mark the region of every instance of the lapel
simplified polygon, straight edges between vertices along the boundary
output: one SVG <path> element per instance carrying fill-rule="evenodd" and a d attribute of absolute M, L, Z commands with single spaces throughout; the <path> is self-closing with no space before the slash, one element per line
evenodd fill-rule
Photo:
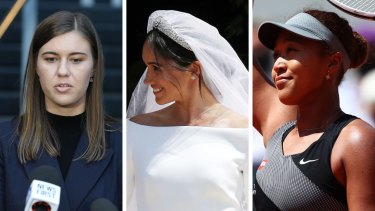
<path fill-rule="evenodd" d="M 86 197 L 100 178 L 112 158 L 113 153 L 113 149 L 107 149 L 105 155 L 103 159 L 99 161 L 90 163 L 86 163 L 85 159 L 73 160 L 68 171 L 65 183 L 66 188 L 72 210 L 79 210 L 80 206 Z M 74 157 L 75 158 L 80 156 L 84 153 L 87 148 L 88 144 L 88 138 L 87 133 L 83 133 L 78 144 Z"/>
<path fill-rule="evenodd" d="M 39 159 L 35 161 L 31 161 L 27 162 L 24 166 L 25 171 L 28 177 L 29 178 L 30 178 L 30 174 L 38 167 L 43 165 L 47 165 L 53 167 L 60 173 L 60 177 L 62 178 L 62 177 L 59 165 L 57 159 L 49 156 L 48 154 L 43 151 L 40 158 Z M 61 187 L 61 193 L 60 197 L 59 210 L 69 211 L 70 209 L 69 204 L 70 204 L 68 199 L 66 190 L 64 182 L 62 182 Z"/>

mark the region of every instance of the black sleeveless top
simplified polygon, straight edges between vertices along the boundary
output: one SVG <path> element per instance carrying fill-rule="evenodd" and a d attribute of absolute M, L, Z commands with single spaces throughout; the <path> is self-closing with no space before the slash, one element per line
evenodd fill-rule
<path fill-rule="evenodd" d="M 253 200 L 256 211 L 291 210 L 315 211 L 319 210 L 326 211 L 344 211 L 348 210 L 346 198 L 346 189 L 337 181 L 332 172 L 330 163 L 332 150 L 338 136 L 343 128 L 357 117 L 345 114 L 333 123 L 322 135 L 317 141 L 313 143 L 302 153 L 286 156 L 283 155 L 282 143 L 287 135 L 295 126 L 295 122 L 290 122 L 284 125 L 275 132 L 268 143 L 263 161 L 259 167 L 254 181 Z"/>

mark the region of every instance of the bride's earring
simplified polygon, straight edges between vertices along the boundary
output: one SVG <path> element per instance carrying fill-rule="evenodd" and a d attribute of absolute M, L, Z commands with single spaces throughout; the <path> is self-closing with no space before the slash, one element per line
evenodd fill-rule
<path fill-rule="evenodd" d="M 328 72 L 325 77 L 327 81 L 328 80 L 332 77 L 330 77 L 330 73 Z"/>

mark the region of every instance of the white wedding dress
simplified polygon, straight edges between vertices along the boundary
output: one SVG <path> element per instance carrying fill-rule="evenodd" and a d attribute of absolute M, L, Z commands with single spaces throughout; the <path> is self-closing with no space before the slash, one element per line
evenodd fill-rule
<path fill-rule="evenodd" d="M 148 211 L 232 211 L 247 210 L 246 206 L 248 197 L 248 132 L 248 128 L 219 128 L 192 126 L 182 126 L 158 127 L 141 125 L 127 120 L 127 199 L 133 203 L 127 210 Z"/>

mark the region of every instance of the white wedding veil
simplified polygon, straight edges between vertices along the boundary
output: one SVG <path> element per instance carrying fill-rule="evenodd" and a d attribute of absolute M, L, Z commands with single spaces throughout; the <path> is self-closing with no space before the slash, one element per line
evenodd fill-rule
<path fill-rule="evenodd" d="M 154 29 L 157 29 L 182 46 L 187 49 L 193 51 L 197 59 L 202 64 L 202 77 L 205 84 L 220 103 L 234 111 L 245 116 L 249 116 L 249 101 L 248 94 L 249 72 L 231 46 L 219 33 L 217 29 L 213 26 L 187 13 L 171 10 L 159 10 L 152 13 L 148 20 L 147 33 Z M 155 101 L 151 87 L 144 84 L 145 72 L 140 80 L 131 97 L 127 113 L 127 119 L 139 114 L 153 112 L 169 105 L 158 105 Z"/>

